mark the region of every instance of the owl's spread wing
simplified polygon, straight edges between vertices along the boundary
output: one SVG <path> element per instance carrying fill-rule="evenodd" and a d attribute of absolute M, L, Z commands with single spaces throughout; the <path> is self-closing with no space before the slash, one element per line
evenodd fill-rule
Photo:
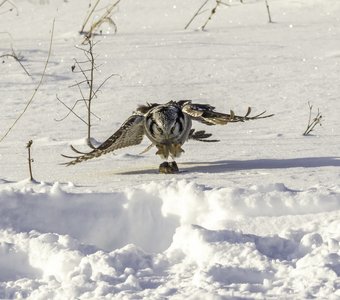
<path fill-rule="evenodd" d="M 195 104 L 188 100 L 184 100 L 179 102 L 182 107 L 182 111 L 188 115 L 194 120 L 198 121 L 207 125 L 224 125 L 230 122 L 243 122 L 245 121 L 266 118 L 273 116 L 273 114 L 265 115 L 265 111 L 259 114 L 254 116 L 250 116 L 251 110 L 249 106 L 247 112 L 244 116 L 237 116 L 231 109 L 230 114 L 221 113 L 214 111 L 215 107 L 209 105 L 201 104 Z"/>
<path fill-rule="evenodd" d="M 74 159 L 64 164 L 68 166 L 76 164 L 108 153 L 118 149 L 131 146 L 136 145 L 141 143 L 144 135 L 144 123 L 143 125 L 144 116 L 136 114 L 129 117 L 121 126 L 117 131 L 98 147 L 92 151 L 87 153 L 83 153 L 79 151 L 72 146 L 71 145 L 71 149 L 75 152 L 82 155 L 78 156 L 70 156 L 62 155 L 63 157 Z"/>

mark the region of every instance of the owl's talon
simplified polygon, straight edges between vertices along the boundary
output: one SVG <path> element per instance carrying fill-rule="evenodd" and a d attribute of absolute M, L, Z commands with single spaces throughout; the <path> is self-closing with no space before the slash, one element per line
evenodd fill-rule
<path fill-rule="evenodd" d="M 174 174 L 179 172 L 179 170 L 176 162 L 174 161 L 172 162 L 163 162 L 159 167 L 159 173 L 166 174 Z"/>

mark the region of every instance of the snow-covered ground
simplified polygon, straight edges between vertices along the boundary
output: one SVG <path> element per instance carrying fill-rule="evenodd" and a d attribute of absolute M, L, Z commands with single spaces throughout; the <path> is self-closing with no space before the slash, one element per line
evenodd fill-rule
<path fill-rule="evenodd" d="M 119 33 L 104 24 L 102 36 L 97 36 L 95 51 L 100 71 L 96 76 L 97 85 L 112 73 L 119 74 L 104 85 L 93 105 L 93 111 L 100 119 L 93 118 L 93 137 L 98 141 L 105 141 L 140 103 L 187 99 L 213 105 L 220 111 L 244 114 L 250 106 L 255 114 L 265 110 L 276 115 L 269 119 L 211 127 L 195 124 L 195 128 L 207 130 L 222 141 L 213 144 L 188 141 L 184 146 L 185 153 L 178 161 L 181 173 L 174 175 L 162 175 L 157 172 L 160 161 L 153 150 L 141 155 L 149 141 L 69 168 L 61 165 L 65 160 L 60 154 L 71 154 L 70 143 L 85 151 L 86 126 L 73 115 L 58 123 L 68 112 L 55 95 L 71 106 L 79 97 L 79 91 L 70 85 L 82 79 L 81 74 L 72 73 L 73 59 L 83 60 L 83 53 L 75 47 L 83 41 L 78 32 L 88 10 L 88 0 L 12 0 L 19 11 L 8 12 L 9 3 L 0 6 L 0 55 L 11 53 L 11 47 L 24 58 L 22 62 L 32 76 L 28 77 L 16 61 L 5 57 L 0 67 L 0 89 L 1 101 L 0 138 L 5 133 L 25 107 L 40 79 L 48 52 L 52 21 L 56 18 L 51 57 L 43 84 L 26 112 L 0 145 L 0 299 L 312 299 L 340 299 L 340 2 L 336 0 L 269 0 L 274 23 L 269 25 L 264 1 L 249 0 L 228 2 L 230 6 L 220 6 L 204 32 L 196 29 L 204 23 L 209 11 L 199 16 L 187 31 L 183 28 L 203 1 L 189 0 L 122 0 L 113 16 Z M 302 136 L 308 121 L 308 101 L 323 114 L 322 127 L 317 127 L 311 136 Z M 34 182 L 29 182 L 26 143 L 33 139 L 32 149 Z M 79 106 L 77 113 L 84 114 L 84 108 Z"/>

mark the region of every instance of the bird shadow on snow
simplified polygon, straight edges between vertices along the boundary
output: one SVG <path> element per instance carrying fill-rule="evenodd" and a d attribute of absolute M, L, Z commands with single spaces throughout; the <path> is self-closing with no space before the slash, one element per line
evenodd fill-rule
<path fill-rule="evenodd" d="M 181 165 L 193 165 L 189 167 L 182 167 L 182 171 L 183 170 L 190 172 L 217 173 L 239 170 L 271 169 L 301 168 L 333 167 L 340 167 L 340 158 L 336 157 L 308 157 L 304 158 L 280 159 L 266 159 L 244 160 L 229 160 L 210 162 L 194 162 L 184 163 Z"/>
<path fill-rule="evenodd" d="M 340 167 L 340 157 L 306 157 L 304 158 L 278 159 L 265 159 L 243 160 L 225 160 L 206 162 L 198 161 L 200 162 L 187 162 L 179 163 L 181 172 L 192 172 L 205 173 L 223 173 L 232 171 L 264 169 L 276 169 L 299 168 L 307 168 L 330 167 Z M 159 170 L 155 169 L 138 170 L 119 173 L 121 175 L 156 174 Z"/>

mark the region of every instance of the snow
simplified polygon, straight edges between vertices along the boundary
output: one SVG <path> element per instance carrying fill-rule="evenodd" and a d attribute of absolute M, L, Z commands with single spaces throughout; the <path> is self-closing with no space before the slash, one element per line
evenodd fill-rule
<path fill-rule="evenodd" d="M 275 24 L 268 24 L 264 1 L 229 1 L 231 7 L 221 6 L 204 32 L 198 30 L 209 13 L 201 14 L 188 30 L 182 30 L 201 3 L 193 0 L 156 1 L 122 0 L 113 17 L 118 27 L 117 36 L 106 24 L 95 48 L 100 72 L 96 74 L 97 85 L 112 73 L 119 74 L 106 83 L 93 105 L 94 112 L 100 119 L 93 118 L 93 136 L 99 143 L 111 135 L 140 103 L 187 99 L 216 106 L 217 110 L 242 114 L 251 106 L 254 114 L 266 110 L 276 116 L 263 120 L 210 127 L 195 123 L 195 128 L 206 130 L 222 141 L 216 144 L 189 141 L 183 146 L 185 153 L 177 162 L 182 173 L 174 175 L 158 174 L 159 158 L 154 155 L 155 150 L 140 154 L 149 144 L 145 139 L 142 144 L 71 167 L 61 165 L 65 160 L 60 154 L 70 154 L 69 144 L 86 151 L 86 126 L 72 115 L 61 122 L 56 121 L 68 113 L 56 99 L 56 94 L 70 106 L 79 96 L 78 89 L 69 87 L 82 77 L 70 71 L 74 58 L 83 59 L 83 54 L 75 46 L 82 42 L 78 34 L 89 4 L 79 0 L 66 1 L 16 0 L 19 14 L 7 11 L 8 3 L 0 8 L 0 55 L 11 52 L 11 46 L 24 57 L 23 64 L 33 77 L 28 77 L 14 60 L 6 57 L 0 67 L 1 119 L 1 137 L 22 111 L 37 85 L 47 56 L 52 20 L 56 20 L 51 59 L 44 82 L 28 110 L 0 145 L 0 299 L 320 299 L 340 299 L 340 135 L 339 102 L 340 2 L 331 0 L 268 0 Z M 309 137 L 302 136 L 308 119 L 308 101 L 323 114 L 323 123 Z M 35 181 L 28 180 L 27 143 L 32 138 L 33 173 Z M 80 106 L 76 112 L 83 115 L 85 110 Z"/>
<path fill-rule="evenodd" d="M 257 297 L 290 294 L 302 297 L 333 295 L 339 295 L 340 249 L 339 199 L 340 195 L 339 187 L 327 190 L 313 188 L 307 191 L 293 191 L 286 188 L 283 184 L 252 186 L 247 189 L 233 188 L 213 189 L 184 180 L 173 180 L 160 183 L 152 182 L 123 192 L 103 193 L 84 193 L 66 192 L 72 186 L 56 183 L 52 186 L 45 184 L 35 184 L 29 188 L 27 182 L 16 183 L 2 191 L 0 208 L 1 298 L 12 298 L 29 296 L 34 299 L 63 298 L 132 297 L 158 298 L 188 296 L 192 293 L 198 297 L 230 296 L 241 297 Z"/>

